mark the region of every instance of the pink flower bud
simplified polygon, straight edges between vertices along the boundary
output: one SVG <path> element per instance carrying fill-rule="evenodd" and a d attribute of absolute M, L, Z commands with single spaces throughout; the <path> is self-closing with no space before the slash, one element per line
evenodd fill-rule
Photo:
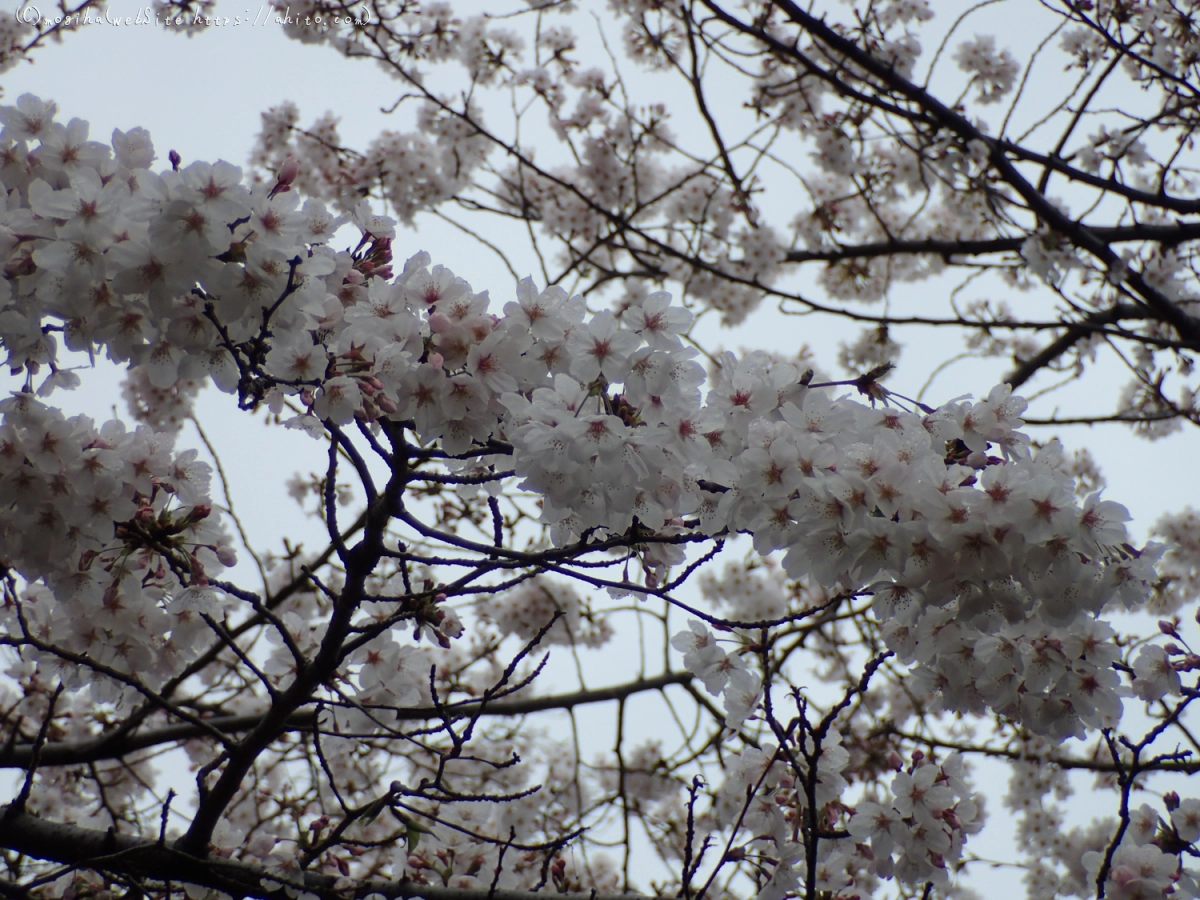
<path fill-rule="evenodd" d="M 440 312 L 435 312 L 429 316 L 429 324 L 432 331 L 439 334 L 449 330 L 454 324 L 452 320 L 444 314 Z"/>
<path fill-rule="evenodd" d="M 894 750 L 889 750 L 887 757 L 887 762 L 889 767 L 897 772 L 903 770 L 903 760 L 899 753 Z"/>
<path fill-rule="evenodd" d="M 376 237 L 373 242 L 370 250 L 370 254 L 378 262 L 389 262 L 392 258 L 392 253 L 391 248 L 392 242 L 392 238 L 388 237 Z"/>
<path fill-rule="evenodd" d="M 439 353 L 434 352 L 429 355 L 428 359 L 428 363 L 432 368 L 437 369 L 443 368 L 444 362 L 444 357 Z"/>
<path fill-rule="evenodd" d="M 300 167 L 299 161 L 294 157 L 289 155 L 284 162 L 279 171 L 277 177 L 278 183 L 282 185 L 289 185 L 293 183 L 299 171 Z"/>
<path fill-rule="evenodd" d="M 1169 791 L 1163 795 L 1163 799 L 1164 803 L 1168 812 L 1172 812 L 1180 807 L 1180 798 L 1177 792 L 1173 791 Z"/>
<path fill-rule="evenodd" d="M 299 162 L 293 157 L 289 156 L 281 167 L 277 176 L 277 182 L 271 190 L 268 196 L 269 199 L 281 193 L 285 193 L 291 190 L 291 185 L 299 171 Z"/>
<path fill-rule="evenodd" d="M 218 545 L 215 549 L 216 555 L 223 566 L 230 568 L 237 565 L 237 555 L 235 549 L 228 545 Z"/>
<path fill-rule="evenodd" d="M 388 415 L 392 415 L 398 413 L 398 408 L 396 404 L 383 393 L 378 393 L 373 398 L 374 402 L 383 413 Z"/>
<path fill-rule="evenodd" d="M 1165 635 L 1174 637 L 1178 637 L 1175 625 L 1173 622 L 1166 620 L 1158 620 L 1158 629 Z"/>
<path fill-rule="evenodd" d="M 178 171 L 182 162 L 182 158 L 178 152 L 173 149 L 169 151 L 168 158 L 174 171 Z"/>

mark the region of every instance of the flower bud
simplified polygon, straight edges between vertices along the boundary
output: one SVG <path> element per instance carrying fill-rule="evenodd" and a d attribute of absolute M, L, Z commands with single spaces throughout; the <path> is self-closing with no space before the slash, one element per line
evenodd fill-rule
<path fill-rule="evenodd" d="M 294 157 L 289 156 L 279 170 L 277 177 L 277 182 L 268 195 L 268 199 L 272 198 L 278 194 L 287 192 L 291 190 L 291 185 L 299 171 L 299 163 Z"/>
<path fill-rule="evenodd" d="M 287 185 L 291 185 L 298 174 L 300 166 L 299 161 L 293 156 L 289 155 L 284 162 L 278 173 L 277 178 L 279 184 Z"/>
<path fill-rule="evenodd" d="M 1165 793 L 1163 797 L 1164 804 L 1168 812 L 1172 812 L 1180 807 L 1181 802 L 1178 793 L 1172 790 Z"/>

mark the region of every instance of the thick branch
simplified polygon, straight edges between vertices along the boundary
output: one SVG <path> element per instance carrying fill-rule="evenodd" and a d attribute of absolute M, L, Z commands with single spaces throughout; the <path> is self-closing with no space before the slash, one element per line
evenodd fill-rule
<path fill-rule="evenodd" d="M 1078 342 L 1086 338 L 1105 326 L 1127 317 L 1134 318 L 1144 315 L 1141 309 L 1130 304 L 1120 304 L 1109 309 L 1090 314 L 1081 322 L 1068 325 L 1064 333 L 1027 360 L 1022 361 L 1001 380 L 1015 388 L 1021 386 L 1042 368 L 1052 363 Z"/>
<path fill-rule="evenodd" d="M 387 899 L 417 897 L 427 900 L 541 900 L 549 894 L 515 890 L 459 889 L 404 882 L 369 881 L 359 883 L 351 894 L 344 889 L 335 890 L 336 877 L 309 873 L 294 875 L 292 881 L 266 868 L 218 858 L 200 859 L 162 844 L 136 837 L 45 820 L 0 806 L 0 846 L 37 859 L 157 882 L 187 883 L 215 889 L 235 897 L 260 898 L 264 900 L 292 900 L 298 888 L 325 900 L 345 900 L 378 894 Z M 639 894 L 564 893 L 548 895 L 569 900 L 643 900 Z"/>
<path fill-rule="evenodd" d="M 292 683 L 275 701 L 261 720 L 232 750 L 211 790 L 202 791 L 199 805 L 188 832 L 178 841 L 180 849 L 198 856 L 205 853 L 213 832 L 223 813 L 241 788 L 242 781 L 264 749 L 284 731 L 291 716 L 310 701 L 316 689 L 336 671 L 353 616 L 366 596 L 366 581 L 384 554 L 384 535 L 393 509 L 399 509 L 408 474 L 406 450 L 401 463 L 394 467 L 385 490 L 368 506 L 362 540 L 343 554 L 346 570 L 345 585 L 335 603 L 328 627 L 317 652 L 311 661 L 298 670 Z M 328 522 L 335 544 L 340 533 L 331 515 Z M 328 484 L 333 484 L 332 472 Z"/>
<path fill-rule="evenodd" d="M 981 255 L 1018 252 L 1028 236 L 1021 236 L 974 240 L 938 239 L 896 240 L 839 246 L 822 250 L 793 250 L 786 255 L 785 261 L 794 263 L 815 261 L 834 262 L 847 259 L 882 257 L 886 256 L 927 254 L 945 257 Z M 1152 241 L 1170 245 L 1200 239 L 1200 222 L 1185 222 L 1172 225 L 1086 226 L 1091 234 L 1104 243 L 1118 243 L 1142 241 Z"/>

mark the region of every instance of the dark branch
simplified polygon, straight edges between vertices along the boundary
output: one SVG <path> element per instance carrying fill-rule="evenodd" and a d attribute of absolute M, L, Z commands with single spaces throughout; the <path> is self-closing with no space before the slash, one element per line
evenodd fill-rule
<path fill-rule="evenodd" d="M 619 700 L 638 693 L 659 690 L 672 685 L 689 683 L 693 676 L 687 672 L 673 672 L 612 687 L 515 700 L 492 701 L 482 706 L 479 701 L 397 711 L 398 720 L 416 721 L 448 718 L 454 720 L 479 716 L 512 717 L 550 710 L 569 710 L 576 706 Z M 40 754 L 40 765 L 72 765 L 120 758 L 137 751 L 205 736 L 209 732 L 193 723 L 178 723 L 126 736 L 115 742 L 106 734 L 91 740 L 44 744 Z M 221 716 L 204 720 L 206 725 L 227 734 L 247 733 L 260 725 L 264 715 Z M 0 768 L 27 768 L 32 762 L 35 744 L 24 743 L 0 747 Z M 288 717 L 282 729 L 288 731 L 308 731 L 314 728 L 316 710 L 301 710 Z"/>

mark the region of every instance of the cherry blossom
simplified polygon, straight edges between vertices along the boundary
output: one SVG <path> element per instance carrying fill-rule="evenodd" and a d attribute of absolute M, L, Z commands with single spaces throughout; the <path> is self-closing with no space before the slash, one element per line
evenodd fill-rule
<path fill-rule="evenodd" d="M 924 103 L 922 37 L 929 5 L 880 3 L 848 31 L 782 2 L 760 21 L 636 1 L 613 4 L 630 58 L 664 74 L 739 47 L 743 100 L 765 130 L 710 158 L 676 135 L 663 105 L 620 106 L 621 86 L 581 62 L 574 32 L 549 23 L 572 4 L 530 4 L 532 40 L 490 15 L 458 16 L 445 4 L 397 7 L 384 25 L 332 23 L 304 37 L 382 61 L 418 96 L 415 131 L 386 133 L 361 152 L 342 146 L 332 115 L 302 131 L 294 106 L 269 113 L 251 173 L 225 161 L 161 160 L 141 127 L 92 141 L 88 124 L 27 93 L 0 110 L 0 331 L 14 388 L 0 404 L 5 756 L 30 774 L 0 827 L 97 826 L 115 842 L 162 826 L 134 852 L 89 853 L 90 869 L 58 873 L 53 853 L 14 873 L 51 897 L 103 896 L 144 876 L 120 866 L 166 850 L 188 857 L 187 892 L 379 893 L 376 879 L 405 880 L 405 891 L 634 891 L 634 878 L 600 848 L 619 829 L 628 848 L 645 837 L 671 872 L 658 893 L 862 896 L 953 892 L 984 810 L 954 749 L 1014 758 L 1010 805 L 1031 896 L 1185 897 L 1197 893 L 1187 857 L 1200 832 L 1197 800 L 1142 795 L 1145 779 L 1188 770 L 1191 760 L 1153 744 L 1196 698 L 1194 637 L 1178 612 L 1195 599 L 1195 515 L 1167 516 L 1143 547 L 1087 462 L 1025 433 L 1026 401 L 1013 391 L 1048 364 L 1024 326 L 988 300 L 954 308 L 974 355 L 1014 356 L 1005 384 L 933 405 L 900 395 L 894 285 L 929 279 L 979 256 L 1004 255 L 1010 287 L 1052 286 L 1071 309 L 1031 330 L 1067 344 L 1080 371 L 1103 342 L 1135 344 L 1122 409 L 1155 434 L 1194 414 L 1194 396 L 1168 401 L 1157 351 L 1179 350 L 1174 377 L 1191 384 L 1189 238 L 1135 248 L 1137 229 L 1184 227 L 1189 208 L 1147 128 L 1095 125 L 1043 156 L 1023 156 L 977 115 L 1015 94 L 1021 63 L 984 34 L 945 54 L 964 74 L 956 102 Z M 174 449 L 197 392 L 211 380 L 230 406 L 304 433 L 327 451 L 328 468 L 296 477 L 289 488 L 329 544 L 256 552 L 233 510 L 215 506 L 213 472 L 196 449 Z M 786 279 L 804 261 L 825 266 L 812 285 L 866 326 L 838 355 L 848 380 L 815 375 L 808 353 L 710 352 L 693 328 L 706 314 L 739 323 L 765 299 L 815 309 Z M 533 276 L 479 291 L 458 248 L 396 256 L 418 214 L 479 199 L 561 245 Z M 1195 66 L 1180 14 L 1153 2 L 1105 25 L 1129 44 L 1064 31 L 1069 63 L 1090 68 L 1120 47 L 1129 76 L 1147 89 Z M 124 364 L 134 427 L 64 415 L 49 404 L 80 381 L 84 355 Z M 776 164 L 775 140 L 798 140 L 814 174 L 790 223 L 774 222 L 749 156 Z M 490 126 L 493 89 L 543 111 L 570 158 L 545 165 Z M 1072 788 L 1058 765 L 1090 770 L 1120 797 L 1118 818 L 1068 829 L 1060 806 Z M 1110 227 L 1084 222 L 1044 192 L 1051 175 L 1126 197 L 1138 211 Z M 529 712 L 568 710 L 575 731 L 599 702 L 616 706 L 616 748 L 525 726 Z M 195 793 L 173 810 L 158 795 L 151 753 L 179 741 L 195 772 Z M 628 642 L 639 669 L 627 684 L 598 686 L 588 651 Z M 653 698 L 680 727 L 682 742 L 629 740 Z M 1117 631 L 1118 615 L 1150 609 L 1166 618 L 1150 642 Z M 450 100 L 428 89 L 427 71 L 456 66 L 473 88 Z M 1162 724 L 1140 744 L 1123 712 L 1133 696 Z M 209 863 L 234 858 L 255 883 L 206 883 Z M 888 97 L 888 128 L 855 96 Z M 25 29 L 0 30 L 2 68 Z M 1020 173 L 1045 158 L 1041 187 Z M 720 575 L 701 568 L 724 551 Z"/>

